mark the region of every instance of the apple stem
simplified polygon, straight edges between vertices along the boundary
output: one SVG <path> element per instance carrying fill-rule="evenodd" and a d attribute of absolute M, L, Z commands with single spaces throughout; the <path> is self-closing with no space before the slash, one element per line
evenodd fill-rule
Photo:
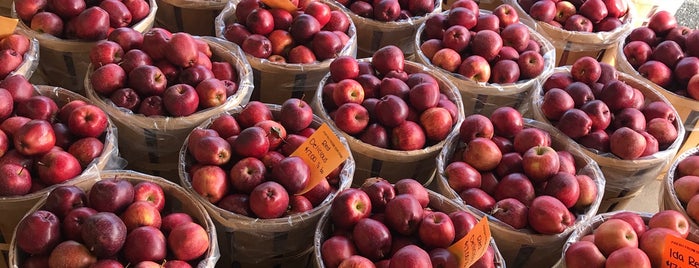
<path fill-rule="evenodd" d="M 19 175 L 23 175 L 21 174 L 23 173 L 25 169 L 25 165 L 22 165 L 20 169 L 17 174 Z"/>

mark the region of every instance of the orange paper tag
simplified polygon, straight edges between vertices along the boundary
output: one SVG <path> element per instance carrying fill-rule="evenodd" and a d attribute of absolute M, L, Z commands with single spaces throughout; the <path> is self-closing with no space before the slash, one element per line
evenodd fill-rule
<path fill-rule="evenodd" d="M 272 8 L 278 8 L 286 10 L 290 12 L 297 10 L 297 8 L 291 1 L 287 0 L 262 0 L 263 3 L 268 6 Z"/>
<path fill-rule="evenodd" d="M 699 267 L 699 245 L 688 240 L 670 235 L 667 235 L 665 239 L 661 265 L 660 267 L 675 268 L 694 268 Z"/>
<path fill-rule="evenodd" d="M 452 254 L 456 255 L 459 262 L 458 267 L 469 267 L 475 263 L 478 259 L 484 255 L 490 244 L 491 236 L 487 216 L 484 216 L 463 238 L 451 245 L 448 249 Z"/>
<path fill-rule="evenodd" d="M 306 188 L 297 194 L 301 195 L 314 187 L 329 174 L 340 165 L 343 161 L 349 157 L 349 153 L 338 138 L 326 124 L 322 124 L 312 135 L 291 154 L 291 156 L 297 156 L 303 159 L 309 166 L 311 170 L 311 178 Z"/>
<path fill-rule="evenodd" d="M 18 19 L 6 17 L 4 16 L 0 16 L 0 38 L 4 38 L 4 37 L 8 36 L 14 32 L 17 24 L 18 23 Z"/>

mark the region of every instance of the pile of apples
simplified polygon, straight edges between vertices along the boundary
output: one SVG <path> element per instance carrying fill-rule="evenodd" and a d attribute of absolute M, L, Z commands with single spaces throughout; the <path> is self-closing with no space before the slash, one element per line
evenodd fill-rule
<path fill-rule="evenodd" d="M 444 140 L 453 129 L 460 116 L 458 107 L 442 90 L 453 90 L 451 89 L 440 89 L 440 85 L 435 77 L 428 73 L 422 72 L 407 73 L 404 68 L 406 64 L 403 52 L 396 46 L 390 45 L 378 49 L 373 55 L 370 61 L 360 61 L 348 56 L 339 57 L 329 64 L 330 77 L 322 88 L 322 101 L 325 111 L 340 130 L 368 144 L 381 148 L 406 151 L 422 149 Z"/>
<path fill-rule="evenodd" d="M 247 217 L 266 219 L 278 218 L 311 210 L 323 202 L 339 186 L 341 166 L 307 192 L 300 194 L 308 186 L 310 179 L 310 166 L 299 156 L 290 156 L 316 129 L 311 125 L 314 117 L 311 107 L 301 99 L 292 98 L 285 101 L 278 110 L 273 112 L 269 106 L 258 101 L 251 101 L 235 115 L 222 114 L 211 122 L 208 128 L 197 127 L 191 132 L 185 145 L 187 149 L 189 179 L 193 190 L 213 204 L 225 210 Z"/>
<path fill-rule="evenodd" d="M 620 159 L 631 160 L 650 155 L 668 148 L 678 137 L 678 130 L 676 126 L 677 114 L 670 104 L 662 100 L 646 101 L 643 92 L 619 79 L 619 73 L 612 65 L 601 63 L 590 57 L 581 57 L 572 64 L 570 71 L 556 72 L 544 80 L 542 88 L 543 95 L 540 100 L 541 114 L 562 132 L 582 145 L 601 154 L 610 152 Z"/>
<path fill-rule="evenodd" d="M 647 25 L 633 29 L 627 37 L 623 46 L 623 54 L 630 65 L 642 76 L 654 83 L 676 94 L 694 99 L 699 101 L 699 49 L 696 45 L 699 41 L 699 31 L 678 24 L 675 17 L 667 11 L 662 10 L 653 14 L 650 18 Z"/>
<path fill-rule="evenodd" d="M 324 266 L 328 268 L 345 267 L 386 267 L 390 268 L 411 267 L 457 267 L 457 257 L 446 249 L 467 234 L 478 222 L 477 218 L 463 209 L 448 213 L 436 210 L 429 206 L 432 193 L 428 192 L 419 182 L 408 178 L 399 180 L 393 185 L 381 176 L 365 179 L 360 188 L 350 188 L 339 192 L 332 204 L 328 213 L 333 232 L 321 245 L 320 251 Z M 485 254 L 470 267 L 495 267 L 495 249 L 490 245 Z"/>
<path fill-rule="evenodd" d="M 588 233 L 581 235 L 580 239 L 569 244 L 564 253 L 564 261 L 567 268 L 612 267 L 663 267 L 664 241 L 667 236 L 673 236 L 686 239 L 690 232 L 687 218 L 679 212 L 672 210 L 664 210 L 651 215 L 642 215 L 637 212 L 626 211 L 609 213 L 593 218 L 593 224 L 600 223 Z"/>
<path fill-rule="evenodd" d="M 692 155 L 678 161 L 676 168 L 675 180 L 673 183 L 673 187 L 677 198 L 681 203 L 690 219 L 696 223 L 699 222 L 699 196 L 699 171 L 699 155 Z"/>
<path fill-rule="evenodd" d="M 364 18 L 371 19 L 382 22 L 389 22 L 407 20 L 413 17 L 420 17 L 432 13 L 435 9 L 435 1 L 431 0 L 387 0 L 373 1 L 351 0 L 341 0 L 337 2 L 348 8 L 352 12 L 357 15 Z"/>
<path fill-rule="evenodd" d="M 40 33 L 49 34 L 61 39 L 78 39 L 88 41 L 104 40 L 112 29 L 131 26 L 147 17 L 150 12 L 150 4 L 145 0 L 107 0 L 103 1 L 69 0 L 15 0 L 14 5 L 18 18 L 31 29 Z"/>
<path fill-rule="evenodd" d="M 60 107 L 52 98 L 36 94 L 34 86 L 21 75 L 11 75 L 0 82 L 0 196 L 19 196 L 34 192 L 52 185 L 62 183 L 79 175 L 95 159 L 102 155 L 106 133 L 109 123 L 107 114 L 98 107 L 81 100 L 73 100 Z"/>
<path fill-rule="evenodd" d="M 29 51 L 32 45 L 30 40 L 27 36 L 20 34 L 14 33 L 7 36 L 0 38 L 0 62 L 4 63 L 0 67 L 0 80 L 4 79 L 8 75 L 19 67 L 23 62 L 25 53 Z"/>
<path fill-rule="evenodd" d="M 74 185 L 61 185 L 50 192 L 43 207 L 30 213 L 22 219 L 17 228 L 14 239 L 21 256 L 26 256 L 19 265 L 24 267 L 194 267 L 190 264 L 200 260 L 210 247 L 209 235 L 206 229 L 196 222 L 193 216 L 184 212 L 172 211 L 172 202 L 159 184 L 146 180 L 133 182 L 117 177 L 100 180 L 94 183 L 87 192 Z"/>
<path fill-rule="evenodd" d="M 506 3 L 495 8 L 492 13 L 480 12 L 478 5 L 472 0 L 458 0 L 452 4 L 451 10 L 442 13 L 433 15 L 426 20 L 422 31 L 420 48 L 422 53 L 433 65 L 452 73 L 456 73 L 465 78 L 476 82 L 504 84 L 535 78 L 545 70 L 545 60 L 541 53 L 541 45 L 531 37 L 529 28 L 523 24 L 519 22 L 519 17 L 514 8 Z"/>
<path fill-rule="evenodd" d="M 577 166 L 574 156 L 569 152 L 552 148 L 550 133 L 537 127 L 525 127 L 523 118 L 518 111 L 510 107 L 500 107 L 491 114 L 490 118 L 477 114 L 467 116 L 460 126 L 458 138 L 455 142 L 454 152 L 441 173 L 451 189 L 455 191 L 465 203 L 517 229 L 529 228 L 537 233 L 550 235 L 562 233 L 576 222 L 576 213 L 584 213 L 597 198 L 599 194 L 597 183 L 590 176 L 577 172 L 583 167 Z"/>
<path fill-rule="evenodd" d="M 331 6 L 321 1 L 291 1 L 291 3 L 299 9 L 295 11 L 288 11 L 282 8 L 275 8 L 265 5 L 261 0 L 242 0 L 235 6 L 235 13 L 236 21 L 226 25 L 223 35 L 226 39 L 239 45 L 244 52 L 255 57 L 278 63 L 309 64 L 337 57 L 350 39 L 349 32 L 352 21 L 345 13 L 338 9 L 332 10 Z"/>
<path fill-rule="evenodd" d="M 573 0 L 565 1 L 543 0 L 518 0 L 518 3 L 524 11 L 534 19 L 568 31 L 587 32 L 607 32 L 615 30 L 625 23 L 621 20 L 629 11 L 628 0 Z"/>
<path fill-rule="evenodd" d="M 209 44 L 203 39 L 184 32 L 172 33 L 162 28 L 154 28 L 143 34 L 129 27 L 122 27 L 113 30 L 107 39 L 98 41 L 88 54 L 93 70 L 89 75 L 89 80 L 92 90 L 102 97 L 108 99 L 116 106 L 144 116 L 169 116 L 178 117 L 187 116 L 201 110 L 219 106 L 225 103 L 228 97 L 236 93 L 238 89 L 238 74 L 235 66 L 225 61 L 216 61 Z"/>

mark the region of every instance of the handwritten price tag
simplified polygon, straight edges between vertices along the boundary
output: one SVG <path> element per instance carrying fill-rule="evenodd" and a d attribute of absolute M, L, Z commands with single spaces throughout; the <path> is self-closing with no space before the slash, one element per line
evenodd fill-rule
<path fill-rule="evenodd" d="M 4 16 L 0 16 L 0 38 L 2 38 L 8 36 L 14 32 L 17 24 L 18 23 L 18 19 L 5 17 Z"/>
<path fill-rule="evenodd" d="M 290 12 L 297 10 L 297 7 L 292 3 L 288 0 L 262 0 L 263 3 L 268 6 L 272 8 L 279 8 L 284 9 Z"/>
<path fill-rule="evenodd" d="M 311 178 L 306 188 L 297 194 L 301 195 L 314 187 L 344 161 L 349 157 L 349 153 L 338 138 L 326 124 L 322 124 L 312 135 L 290 155 L 302 158 L 309 166 L 311 170 Z"/>
<path fill-rule="evenodd" d="M 665 239 L 663 254 L 661 261 L 662 267 L 675 268 L 694 268 L 699 267 L 699 245 L 688 240 L 670 235 L 667 235 Z"/>
<path fill-rule="evenodd" d="M 489 245 L 491 238 L 491 233 L 489 227 L 487 216 L 484 216 L 473 228 L 470 232 L 466 234 L 463 238 L 456 242 L 448 248 L 448 251 L 457 256 L 459 263 L 458 267 L 469 267 L 477 261 L 478 259 L 484 255 Z"/>

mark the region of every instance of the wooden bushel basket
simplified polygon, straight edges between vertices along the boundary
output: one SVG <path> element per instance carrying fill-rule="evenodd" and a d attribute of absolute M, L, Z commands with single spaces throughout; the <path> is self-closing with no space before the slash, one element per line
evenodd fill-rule
<path fill-rule="evenodd" d="M 332 235 L 332 227 L 330 217 L 330 210 L 327 210 L 322 216 L 315 230 L 313 253 L 314 267 L 322 268 L 326 267 L 322 260 L 321 247 L 322 243 Z M 470 213 L 472 211 L 465 210 L 464 207 L 449 199 L 433 191 L 428 190 L 430 201 L 428 207 L 433 209 L 435 211 L 440 211 L 449 214 L 458 211 L 466 211 Z M 490 245 L 495 249 L 495 255 L 494 262 L 496 268 L 505 268 L 506 264 L 494 239 L 491 238 Z"/>
<path fill-rule="evenodd" d="M 89 52 L 96 42 L 61 39 L 51 35 L 37 32 L 20 20 L 18 24 L 18 27 L 28 33 L 29 36 L 38 40 L 40 46 L 38 71 L 47 84 L 58 86 L 80 93 L 85 96 L 84 79 L 90 63 L 89 56 Z M 130 27 L 141 33 L 148 31 L 153 25 L 155 19 L 155 15 L 158 8 L 154 0 L 149 0 L 150 10 L 148 16 Z M 13 4 L 13 17 L 17 17 L 14 8 Z"/>
<path fill-rule="evenodd" d="M 264 103 L 281 104 L 286 100 L 290 98 L 301 98 L 310 103 L 319 82 L 329 71 L 330 62 L 334 59 L 328 59 L 321 62 L 306 64 L 276 63 L 244 53 L 252 68 L 254 80 L 254 90 L 251 100 L 256 100 Z M 224 32 L 227 25 L 236 21 L 235 12 L 236 5 L 239 1 L 230 1 L 226 6 L 221 13 L 216 19 L 216 36 L 224 39 Z M 357 52 L 357 40 L 358 42 L 357 30 L 354 23 L 351 23 L 347 33 L 350 38 L 344 47 L 338 54 L 338 56 L 355 56 Z M 322 1 L 329 5 L 332 10 L 342 9 L 339 6 L 331 1 Z"/>
<path fill-rule="evenodd" d="M 681 212 L 688 219 L 690 226 L 690 232 L 687 239 L 699 244 L 699 224 L 688 215 L 685 208 L 687 204 L 683 204 L 677 197 L 677 194 L 673 185 L 675 180 L 680 178 L 677 173 L 677 165 L 683 160 L 690 156 L 699 155 L 699 147 L 696 147 L 679 154 L 670 167 L 661 185 L 661 190 L 659 206 L 660 210 L 675 210 Z"/>
<path fill-rule="evenodd" d="M 193 35 L 204 36 L 215 36 L 214 21 L 228 1 L 214 0 L 156 0 L 158 7 L 158 11 L 155 18 L 155 25 L 167 29 L 172 32 L 186 32 Z"/>
<path fill-rule="evenodd" d="M 622 209 L 644 189 L 642 188 L 654 179 L 658 179 L 674 157 L 682 143 L 685 132 L 683 124 L 675 120 L 674 124 L 677 129 L 679 138 L 667 148 L 652 155 L 633 160 L 623 160 L 610 153 L 600 154 L 591 149 L 584 149 L 583 152 L 597 162 L 603 173 L 607 183 L 604 192 L 604 197 L 599 209 L 600 213 Z M 664 101 L 671 104 L 663 95 L 647 83 L 625 73 L 619 72 L 619 80 L 620 80 L 644 93 L 646 103 L 653 101 Z M 543 93 L 541 85 L 537 85 L 537 89 L 532 98 L 534 119 L 551 124 L 545 117 L 540 108 L 540 104 L 543 98 Z M 555 68 L 554 72 L 569 72 L 571 66 Z M 571 139 L 568 140 L 572 143 L 577 143 Z M 542 84 L 548 77 L 541 80 Z"/>
<path fill-rule="evenodd" d="M 481 114 L 488 116 L 496 109 L 503 106 L 513 107 L 525 115 L 529 109 L 529 96 L 533 90 L 537 78 L 519 81 L 511 84 L 501 84 L 481 83 L 470 80 L 457 73 L 453 73 L 435 66 L 431 64 L 431 60 L 424 54 L 420 47 L 423 41 L 422 37 L 425 26 L 424 22 L 418 29 L 413 43 L 416 53 L 415 57 L 417 62 L 427 65 L 444 74 L 457 88 L 460 92 L 465 114 Z M 541 53 L 544 59 L 544 69 L 540 77 L 546 75 L 552 71 L 555 65 L 555 49 L 546 38 L 525 24 L 529 30 L 530 38 L 536 41 L 540 44 Z M 481 14 L 486 14 L 491 13 L 490 11 L 480 10 Z M 448 10 L 443 13 L 448 15 Z"/>
<path fill-rule="evenodd" d="M 346 6 L 340 6 L 350 17 L 357 28 L 357 58 L 371 57 L 378 49 L 388 45 L 394 45 L 399 47 L 404 53 L 406 58 L 411 58 L 415 52 L 415 48 L 411 45 L 412 39 L 416 33 L 419 26 L 423 24 L 429 16 L 436 14 L 442 11 L 442 2 L 439 0 L 435 0 L 435 7 L 433 11 L 420 17 L 413 17 L 406 20 L 388 22 L 384 22 L 362 17 L 351 11 Z"/>
<path fill-rule="evenodd" d="M 23 56 L 23 60 L 21 64 L 16 69 L 7 76 L 15 75 L 15 74 L 24 76 L 28 81 L 36 70 L 39 64 L 39 43 L 38 39 L 32 37 L 27 31 L 20 28 L 16 28 L 15 33 L 17 33 L 26 36 L 30 41 L 30 45 L 29 49 Z"/>
<path fill-rule="evenodd" d="M 626 35 L 620 40 L 617 51 L 616 49 L 617 56 L 616 65 L 617 69 L 632 76 L 633 77 L 646 83 L 651 87 L 663 95 L 672 105 L 677 111 L 680 119 L 685 128 L 684 142 L 677 151 L 678 155 L 686 151 L 699 146 L 699 100 L 696 100 L 689 97 L 681 96 L 654 83 L 639 74 L 631 65 L 624 54 L 623 50 L 627 35 Z"/>
<path fill-rule="evenodd" d="M 547 37 L 555 48 L 556 54 L 555 66 L 561 66 L 570 65 L 578 59 L 584 56 L 589 56 L 601 61 L 609 63 L 613 65 L 615 53 L 614 52 L 618 42 L 625 34 L 631 31 L 633 22 L 635 19 L 634 8 L 630 0 L 626 0 L 629 6 L 629 12 L 621 18 L 622 25 L 610 32 L 594 32 L 590 33 L 565 30 L 561 28 L 555 27 L 547 23 L 535 20 L 522 9 L 517 0 L 503 0 L 503 2 L 512 5 L 520 16 L 520 20 L 541 34 Z"/>
<path fill-rule="evenodd" d="M 222 267 L 259 268 L 271 267 L 280 268 L 308 267 L 312 260 L 311 256 L 313 248 L 313 233 L 322 214 L 329 208 L 337 193 L 350 187 L 355 167 L 354 160 L 351 155 L 343 162 L 344 166 L 340 172 L 340 180 L 337 191 L 333 191 L 322 203 L 309 211 L 275 219 L 262 219 L 243 216 L 223 209 L 213 204 L 194 190 L 190 182 L 190 175 L 187 171 L 193 160 L 187 151 L 186 141 L 181 147 L 179 169 L 180 184 L 192 195 L 207 209 L 217 227 L 219 243 L 222 257 L 220 261 Z M 267 104 L 276 119 L 279 115 L 281 106 L 274 104 Z M 318 129 L 323 123 L 317 115 L 310 126 Z M 206 129 L 217 116 L 213 116 L 198 126 Z M 239 107 L 225 112 L 232 115 L 239 114 L 243 107 Z M 349 152 L 349 147 L 343 137 L 339 137 L 343 145 Z"/>
<path fill-rule="evenodd" d="M 82 189 L 87 193 L 94 184 L 102 179 L 113 178 L 118 178 L 128 181 L 134 185 L 141 182 L 152 182 L 157 184 L 164 190 L 166 202 L 162 213 L 183 212 L 189 214 L 195 222 L 202 226 L 208 233 L 210 244 L 208 249 L 204 255 L 194 267 L 214 267 L 220 257 L 216 232 L 216 228 L 206 210 L 199 202 L 180 186 L 163 178 L 149 175 L 128 170 L 111 170 L 109 171 L 99 172 L 83 175 L 68 185 L 74 185 Z M 17 242 L 14 238 L 11 243 L 10 262 L 11 267 L 15 268 L 22 267 L 22 261 L 26 256 L 17 247 Z M 26 214 L 26 215 L 39 209 L 46 203 L 46 193 Z"/>
<path fill-rule="evenodd" d="M 355 175 L 355 183 L 359 183 L 365 178 L 377 176 L 387 178 L 393 183 L 401 178 L 412 178 L 427 186 L 431 182 L 436 169 L 435 158 L 445 143 L 445 140 L 422 149 L 407 151 L 385 149 L 370 145 L 338 129 L 323 106 L 322 101 L 322 88 L 331 79 L 329 72 L 318 86 L 312 106 L 315 113 L 330 126 L 347 139 L 356 163 Z M 405 73 L 427 73 L 433 76 L 439 84 L 440 91 L 456 104 L 459 112 L 452 131 L 458 131 L 457 127 L 464 117 L 461 98 L 454 86 L 446 77 L 424 65 L 406 60 L 404 69 Z M 370 57 L 359 61 L 371 61 Z"/>
<path fill-rule="evenodd" d="M 594 202 L 584 211 L 576 213 L 576 223 L 560 234 L 552 235 L 535 234 L 529 229 L 516 229 L 489 215 L 489 221 L 492 234 L 502 255 L 510 267 L 529 267 L 533 268 L 550 267 L 554 264 L 568 235 L 596 214 L 602 201 L 602 195 L 598 194 Z M 579 145 L 569 142 L 567 137 L 548 124 L 530 119 L 525 119 L 525 128 L 534 127 L 548 132 L 551 138 L 551 147 L 557 150 L 570 152 L 574 157 L 577 170 L 577 174 L 587 175 L 595 181 L 597 185 L 598 193 L 602 193 L 605 188 L 605 179 L 597 163 L 583 152 Z M 457 192 L 449 186 L 444 170 L 449 163 L 460 142 L 458 133 L 454 133 L 447 139 L 447 143 L 437 158 L 438 172 L 434 184 L 437 192 L 474 212 L 482 218 L 488 214 L 465 204 Z"/>
<path fill-rule="evenodd" d="M 592 218 L 585 224 L 580 225 L 568 238 L 565 242 L 563 249 L 561 253 L 560 258 L 554 267 L 559 268 L 566 268 L 565 259 L 565 253 L 570 245 L 580 240 L 584 236 L 592 233 L 594 229 L 617 213 L 626 212 L 628 211 L 620 210 L 622 211 L 609 212 L 596 215 Z M 639 214 L 646 224 L 647 224 L 653 214 L 648 213 L 636 212 L 632 212 Z"/>
<path fill-rule="evenodd" d="M 238 90 L 236 94 L 229 96 L 225 103 L 220 106 L 199 111 L 191 115 L 182 117 L 147 117 L 141 114 L 136 114 L 118 107 L 107 98 L 102 97 L 91 88 L 90 81 L 90 75 L 93 70 L 89 71 L 85 80 L 86 93 L 89 99 L 105 110 L 116 125 L 119 131 L 119 139 L 122 146 L 121 154 L 129 163 L 128 168 L 149 174 L 160 176 L 173 181 L 178 181 L 177 164 L 179 160 L 178 153 L 186 137 L 191 131 L 195 127 L 211 117 L 234 107 L 246 104 L 250 97 L 252 90 L 252 76 L 250 68 L 239 48 L 224 40 L 212 37 L 196 37 L 208 42 L 213 54 L 212 59 L 226 61 L 233 65 L 237 72 L 238 82 Z"/>
<path fill-rule="evenodd" d="M 0 241 L 4 240 L 4 242 L 0 242 L 0 250 L 4 253 L 9 250 L 9 244 L 12 238 L 15 227 L 28 211 L 42 198 L 58 185 L 53 185 L 32 193 L 23 196 L 9 197 L 0 197 L 0 232 Z M 111 120 L 103 141 L 104 147 L 101 155 L 92 162 L 89 166 L 84 169 L 82 174 L 92 173 L 107 169 L 112 169 L 121 168 L 123 164 L 122 160 L 119 156 L 117 141 L 117 130 Z M 76 93 L 66 89 L 49 86 L 36 86 L 36 90 L 40 95 L 48 97 L 54 100 L 60 107 L 73 100 L 82 100 L 88 103 L 91 103 L 88 99 Z M 80 177 L 74 178 L 64 183 L 70 183 Z"/>

